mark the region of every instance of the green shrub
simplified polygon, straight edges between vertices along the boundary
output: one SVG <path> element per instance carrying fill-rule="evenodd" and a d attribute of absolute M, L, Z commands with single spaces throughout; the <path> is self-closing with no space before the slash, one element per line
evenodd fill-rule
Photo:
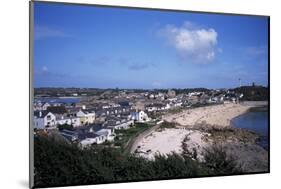
<path fill-rule="evenodd" d="M 213 146 L 206 149 L 205 148 L 204 156 L 204 160 L 203 165 L 211 171 L 211 173 L 220 174 L 233 174 L 241 172 L 240 168 L 238 166 L 235 161 L 234 157 L 226 153 L 226 151 L 223 146 L 219 145 L 213 145 Z"/>
<path fill-rule="evenodd" d="M 189 157 L 174 153 L 166 156 L 160 155 L 156 156 L 154 160 L 150 160 L 130 154 L 124 154 L 122 150 L 108 147 L 107 148 L 97 145 L 82 150 L 76 146 L 65 143 L 61 143 L 47 137 L 36 136 L 34 140 L 35 187 L 47 187 L 69 185 L 94 184 L 124 181 L 161 179 L 173 178 L 194 177 L 212 175 L 236 173 L 236 167 L 234 161 L 226 156 L 225 152 L 218 148 L 206 151 L 205 158 L 205 162 L 202 163 Z"/>

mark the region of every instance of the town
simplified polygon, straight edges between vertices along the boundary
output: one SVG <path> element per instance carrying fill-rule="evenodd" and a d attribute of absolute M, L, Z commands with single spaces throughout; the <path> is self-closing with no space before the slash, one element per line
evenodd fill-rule
<path fill-rule="evenodd" d="M 35 136 L 43 133 L 45 134 L 56 133 L 65 138 L 69 142 L 78 144 L 82 148 L 88 147 L 93 145 L 110 143 L 116 141 L 115 146 L 118 146 L 118 140 L 122 140 L 123 135 L 122 131 L 145 127 L 144 129 L 136 130 L 140 132 L 163 122 L 162 116 L 168 113 L 175 112 L 179 112 L 185 109 L 218 104 L 235 103 L 239 103 L 239 100 L 243 98 L 243 94 L 228 89 L 214 90 L 202 89 L 180 90 L 147 90 L 95 89 L 56 89 L 40 88 L 35 90 L 35 98 L 33 107 L 34 113 L 33 121 Z"/>

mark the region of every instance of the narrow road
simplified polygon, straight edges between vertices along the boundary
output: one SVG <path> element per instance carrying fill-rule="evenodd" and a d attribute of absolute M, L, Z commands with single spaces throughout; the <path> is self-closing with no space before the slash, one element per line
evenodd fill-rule
<path fill-rule="evenodd" d="M 131 144 L 127 145 L 132 147 L 128 147 L 131 149 L 129 149 L 130 153 L 134 153 L 137 148 L 138 144 L 142 141 L 143 138 L 149 135 L 153 132 L 160 127 L 161 124 L 157 124 L 153 126 L 147 130 L 146 130 L 142 133 L 141 133 L 135 138 L 131 141 Z"/>

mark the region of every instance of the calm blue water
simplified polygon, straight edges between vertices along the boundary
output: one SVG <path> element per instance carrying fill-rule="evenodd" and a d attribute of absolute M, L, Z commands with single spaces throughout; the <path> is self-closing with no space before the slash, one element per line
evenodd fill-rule
<path fill-rule="evenodd" d="M 255 132 L 260 135 L 260 139 L 257 143 L 266 149 L 268 149 L 268 111 L 251 111 L 237 117 L 232 120 L 232 124 L 234 127 L 247 129 Z"/>
<path fill-rule="evenodd" d="M 37 98 L 36 97 L 35 102 L 39 102 L 39 101 L 43 103 L 47 102 L 50 103 L 66 103 L 64 104 L 78 103 L 80 100 L 80 98 L 78 97 L 60 98 L 50 97 L 45 97 L 43 98 Z"/>

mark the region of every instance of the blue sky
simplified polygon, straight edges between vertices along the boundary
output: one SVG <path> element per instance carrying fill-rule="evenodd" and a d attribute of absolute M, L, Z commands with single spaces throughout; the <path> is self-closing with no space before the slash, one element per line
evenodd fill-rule
<path fill-rule="evenodd" d="M 218 88 L 230 88 L 239 86 L 239 77 L 244 85 L 250 85 L 253 81 L 257 84 L 267 86 L 268 80 L 268 38 L 267 17 L 221 15 L 196 13 L 130 9 L 56 4 L 35 2 L 34 12 L 34 87 L 83 87 L 106 88 L 191 88 L 195 87 Z"/>

